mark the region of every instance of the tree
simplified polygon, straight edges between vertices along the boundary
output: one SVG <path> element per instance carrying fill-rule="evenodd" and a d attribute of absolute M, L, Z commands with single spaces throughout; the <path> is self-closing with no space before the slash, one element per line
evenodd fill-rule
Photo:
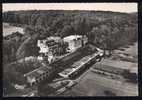
<path fill-rule="evenodd" d="M 125 80 L 135 83 L 137 83 L 138 79 L 137 81 L 138 78 L 136 74 L 137 73 L 131 73 L 127 70 L 125 70 L 122 72 L 122 76 L 125 78 L 127 79 Z"/>
<path fill-rule="evenodd" d="M 62 37 L 74 34 L 83 35 L 87 35 L 88 39 L 89 37 L 89 42 L 93 42 L 97 46 L 103 49 L 107 49 L 111 52 L 112 50 L 129 43 L 137 41 L 138 37 L 136 36 L 138 35 L 137 28 L 137 15 L 120 13 L 108 12 L 103 12 L 83 11 L 55 11 L 34 10 L 30 11 L 16 11 L 4 12 L 3 15 L 3 20 L 7 22 L 12 23 L 22 24 L 23 27 L 23 24 L 30 25 L 25 28 L 25 33 L 23 37 L 22 35 L 22 39 L 21 42 L 23 42 L 29 37 L 36 41 L 39 38 L 45 38 L 49 36 L 60 36 Z M 20 44 L 15 38 L 14 41 L 16 40 L 16 45 Z M 16 48 L 18 47 L 17 45 Z"/>
<path fill-rule="evenodd" d="M 60 34 L 61 37 L 63 37 L 73 34 L 73 30 L 71 26 L 70 25 L 66 25 L 66 27 L 65 25 Z"/>
<path fill-rule="evenodd" d="M 33 56 L 37 56 L 38 54 L 39 48 L 37 46 L 37 41 L 32 39 L 32 38 L 29 37 L 29 38 L 24 41 L 21 45 L 17 51 L 16 55 L 18 60 L 19 59 L 26 57 Z"/>
<path fill-rule="evenodd" d="M 9 85 L 11 87 L 12 86 L 13 88 L 13 84 L 17 84 L 21 85 L 25 84 L 26 81 L 24 77 L 20 72 L 16 71 L 15 65 L 14 67 L 13 64 L 8 65 L 4 66 L 4 70 L 3 74 L 4 80 L 2 80 L 6 83 L 5 88 L 9 89 Z"/>
<path fill-rule="evenodd" d="M 116 94 L 111 91 L 107 90 L 105 90 L 104 93 L 105 94 L 108 96 L 116 96 Z"/>
<path fill-rule="evenodd" d="M 35 34 L 34 30 L 32 26 L 26 26 L 24 30 L 25 36 L 26 34 L 29 38 L 30 35 L 30 37 L 34 34 Z"/>
<path fill-rule="evenodd" d="M 88 36 L 89 36 L 89 40 L 88 38 L 89 42 L 93 42 L 97 47 L 99 45 L 101 40 L 100 35 L 101 35 L 100 31 L 98 27 L 93 27 L 92 31 L 90 32 Z"/>

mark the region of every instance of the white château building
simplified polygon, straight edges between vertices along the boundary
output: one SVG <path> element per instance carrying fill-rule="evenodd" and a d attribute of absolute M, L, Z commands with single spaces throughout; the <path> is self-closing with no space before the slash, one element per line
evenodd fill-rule
<path fill-rule="evenodd" d="M 82 47 L 82 43 L 85 45 L 88 41 L 87 37 L 86 36 L 78 35 L 72 35 L 68 36 L 63 39 L 65 43 L 66 41 L 68 43 L 68 47 L 67 51 L 69 52 L 73 52 L 77 49 L 81 47 Z"/>
<path fill-rule="evenodd" d="M 40 49 L 39 53 L 42 55 L 42 56 L 39 56 L 38 58 L 39 60 L 43 60 L 43 54 L 45 56 L 49 57 L 48 58 L 49 63 L 52 62 L 53 58 L 54 60 L 55 52 L 58 51 L 59 45 L 59 41 L 61 41 L 61 38 L 59 37 L 49 37 L 47 38 L 42 40 L 38 40 L 37 45 Z"/>
<path fill-rule="evenodd" d="M 48 58 L 48 62 L 50 63 L 50 62 L 54 61 L 54 59 L 56 55 L 57 51 L 58 52 L 61 45 L 60 44 L 61 41 L 63 41 L 63 42 L 68 44 L 68 46 L 66 50 L 68 52 L 73 52 L 84 45 L 88 42 L 88 40 L 86 36 L 78 35 L 71 35 L 66 37 L 65 36 L 62 40 L 60 37 L 49 37 L 46 39 L 42 40 L 38 40 L 37 45 L 40 49 L 39 53 L 41 53 L 39 54 L 43 55 L 38 57 L 39 60 L 43 60 L 43 56 L 45 56 Z"/>

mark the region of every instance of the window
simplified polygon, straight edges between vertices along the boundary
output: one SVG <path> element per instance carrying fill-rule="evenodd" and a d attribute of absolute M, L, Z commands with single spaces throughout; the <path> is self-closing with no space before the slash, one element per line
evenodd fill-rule
<path fill-rule="evenodd" d="M 36 82 L 32 82 L 31 85 L 32 86 L 36 84 Z"/>
<path fill-rule="evenodd" d="M 49 76 L 49 72 L 47 70 L 46 75 L 47 78 Z"/>
<path fill-rule="evenodd" d="M 43 76 L 43 78 L 46 78 L 46 73 L 44 73 Z"/>
<path fill-rule="evenodd" d="M 43 43 L 43 40 L 39 41 L 42 43 Z"/>
<path fill-rule="evenodd" d="M 37 78 L 36 83 L 39 83 L 41 81 L 38 79 Z"/>

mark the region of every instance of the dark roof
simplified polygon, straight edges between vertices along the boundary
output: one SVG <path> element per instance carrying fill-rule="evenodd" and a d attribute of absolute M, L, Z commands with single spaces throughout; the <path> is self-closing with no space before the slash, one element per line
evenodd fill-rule
<path fill-rule="evenodd" d="M 49 67 L 42 66 L 42 67 L 36 69 L 26 74 L 25 75 L 25 76 L 34 77 L 38 77 L 44 73 L 48 71 L 49 71 Z"/>

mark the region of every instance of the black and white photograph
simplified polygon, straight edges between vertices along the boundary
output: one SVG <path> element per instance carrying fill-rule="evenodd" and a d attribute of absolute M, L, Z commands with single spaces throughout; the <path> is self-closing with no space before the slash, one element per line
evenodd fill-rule
<path fill-rule="evenodd" d="M 3 97 L 77 97 L 88 96 L 92 97 L 102 96 L 106 97 L 111 96 L 139 96 L 138 88 L 138 3 L 128 3 L 123 3 L 2 3 L 2 55 L 3 89 Z"/>

